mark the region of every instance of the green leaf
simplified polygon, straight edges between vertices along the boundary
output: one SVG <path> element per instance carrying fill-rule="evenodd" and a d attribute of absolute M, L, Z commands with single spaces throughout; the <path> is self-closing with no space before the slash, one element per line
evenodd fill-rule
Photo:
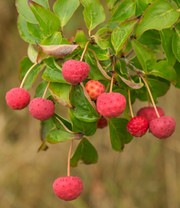
<path fill-rule="evenodd" d="M 60 22 L 58 17 L 52 12 L 51 13 L 50 9 L 45 8 L 42 6 L 32 1 L 30 1 L 30 7 L 39 24 L 39 26 L 43 34 L 43 36 L 48 36 L 59 30 L 60 26 Z"/>
<path fill-rule="evenodd" d="M 156 63 L 156 59 L 154 55 L 150 49 L 138 41 L 137 40 L 133 40 L 131 41 L 132 45 L 132 46 L 142 67 L 145 72 L 147 72 L 148 68 L 149 68 Z"/>
<path fill-rule="evenodd" d="M 163 29 L 171 27 L 178 19 L 179 18 L 179 14 L 172 6 L 168 1 L 164 0 L 156 0 L 148 7 L 143 15 L 139 24 L 136 31 L 136 35 L 139 36 L 144 32 L 150 29 L 162 30 Z"/>
<path fill-rule="evenodd" d="M 136 0 L 136 16 L 139 16 L 143 14 L 148 5 L 149 1 L 147 0 Z"/>
<path fill-rule="evenodd" d="M 119 26 L 112 32 L 111 39 L 112 44 L 116 52 L 117 55 L 118 53 L 118 52 L 122 49 L 124 45 L 127 41 L 132 32 L 137 21 L 136 20 L 132 20 L 134 21 L 131 21 L 123 23 Z"/>
<path fill-rule="evenodd" d="M 83 30 L 77 30 L 74 40 L 75 43 L 79 43 L 77 44 L 81 46 L 84 47 L 88 40 Z"/>
<path fill-rule="evenodd" d="M 48 82 L 44 81 L 43 81 L 36 87 L 35 96 L 33 97 L 42 97 L 47 86 Z M 48 91 L 47 90 L 46 97 L 49 97 L 50 96 L 50 92 Z"/>
<path fill-rule="evenodd" d="M 30 72 L 25 80 L 23 87 L 26 89 L 30 89 L 31 88 L 33 84 L 36 80 L 38 76 L 38 75 L 42 69 L 42 65 L 38 64 L 35 66 L 34 66 Z M 29 59 L 30 58 L 26 57 L 20 62 L 20 79 L 22 80 L 25 75 L 30 68 L 33 64 Z"/>
<path fill-rule="evenodd" d="M 87 27 L 89 30 L 89 35 L 93 29 L 105 20 L 105 14 L 104 9 L 100 2 L 97 0 L 80 0 L 81 4 L 83 5 L 84 9 L 83 13 L 85 22 Z"/>
<path fill-rule="evenodd" d="M 81 137 L 81 135 L 77 133 L 70 133 L 65 131 L 61 129 L 54 129 L 50 131 L 47 134 L 45 140 L 46 138 L 46 141 L 52 144 L 56 144 L 57 143 L 66 141 L 76 139 L 80 139 Z"/>
<path fill-rule="evenodd" d="M 165 29 L 160 32 L 162 45 L 164 51 L 168 61 L 171 65 L 175 65 L 174 64 L 176 60 L 172 50 L 172 39 L 174 32 L 172 29 Z"/>
<path fill-rule="evenodd" d="M 43 45 L 60 45 L 62 41 L 62 36 L 60 32 L 56 32 L 54 33 L 48 37 L 44 38 L 41 42 L 40 44 Z"/>
<path fill-rule="evenodd" d="M 160 32 L 156 30 L 147 30 L 149 31 L 145 31 L 138 40 L 140 42 L 145 45 L 146 45 L 152 49 L 150 50 L 155 50 L 159 49 L 159 47 L 161 44 Z"/>
<path fill-rule="evenodd" d="M 68 121 L 65 117 L 64 119 L 63 117 L 56 114 L 54 115 L 56 116 L 54 116 L 56 120 L 60 123 L 59 120 L 71 131 L 72 131 L 72 125 L 69 120 Z M 61 126 L 64 128 L 62 125 Z"/>
<path fill-rule="evenodd" d="M 69 95 L 71 88 L 72 87 L 68 84 L 61 83 L 57 83 L 53 82 L 54 83 L 50 83 L 49 88 L 51 94 L 55 99 L 56 100 L 60 103 L 65 106 L 71 106 L 69 99 Z"/>
<path fill-rule="evenodd" d="M 61 24 L 61 28 L 63 28 L 70 19 L 76 10 L 79 6 L 79 0 L 57 0 L 54 5 L 53 8 L 54 12 L 56 13 L 60 20 Z"/>
<path fill-rule="evenodd" d="M 46 69 L 44 71 L 42 75 L 42 78 L 47 81 L 52 82 L 67 83 L 64 79 L 62 75 L 61 69 L 59 65 L 57 65 L 53 58 L 48 58 L 50 59 L 45 60 L 46 65 Z"/>
<path fill-rule="evenodd" d="M 75 117 L 73 110 L 70 110 L 70 117 L 73 127 L 73 131 L 76 132 L 82 132 L 84 135 L 89 136 L 93 135 L 96 131 L 97 127 L 96 124 L 97 124 L 96 120 L 95 122 L 88 122 L 82 121 Z"/>
<path fill-rule="evenodd" d="M 86 164 L 93 164 L 97 162 L 98 160 L 98 154 L 96 150 L 92 144 L 85 138 L 83 139 L 82 139 L 75 151 L 71 159 L 71 163 L 70 161 L 72 167 L 76 167 L 77 166 L 79 161 L 81 161 Z"/>
<path fill-rule="evenodd" d="M 173 36 L 172 45 L 172 49 L 175 56 L 180 63 L 180 30 L 177 30 L 176 28 L 174 35 Z"/>
<path fill-rule="evenodd" d="M 180 88 L 180 62 L 176 62 L 176 64 L 174 66 L 175 72 L 176 70 L 177 77 L 177 81 L 175 86 L 178 88 Z"/>
<path fill-rule="evenodd" d="M 29 43 L 32 44 L 38 43 L 40 41 L 39 38 L 39 33 L 38 35 L 36 34 L 35 36 L 35 32 L 32 32 L 36 30 L 37 25 L 35 24 L 30 23 L 26 22 L 24 18 L 20 15 L 18 17 L 17 23 L 18 29 L 20 36 L 24 41 Z"/>
<path fill-rule="evenodd" d="M 94 36 L 93 36 L 97 44 L 100 48 L 105 50 L 106 49 L 110 48 L 111 47 L 110 38 L 112 31 L 108 28 L 100 28 L 95 34 Z"/>
<path fill-rule="evenodd" d="M 96 122 L 99 117 L 98 113 L 96 111 L 91 105 L 85 96 L 82 87 L 79 85 L 74 85 L 76 86 L 72 86 L 72 89 L 70 93 L 70 100 L 73 107 L 72 111 L 75 117 L 82 121 L 89 122 Z"/>
<path fill-rule="evenodd" d="M 123 118 L 112 118 L 108 120 L 110 135 L 111 145 L 113 149 L 117 151 L 121 151 L 124 147 L 124 144 L 129 143 L 131 141 L 133 137 L 131 136 L 127 130 L 126 126 L 128 122 L 129 121 Z"/>
<path fill-rule="evenodd" d="M 112 23 L 112 21 L 116 21 L 121 22 L 135 15 L 135 10 L 136 8 L 135 1 L 131 0 L 125 0 L 121 1 L 119 5 L 115 9 L 110 20 Z"/>
<path fill-rule="evenodd" d="M 152 66 L 152 70 L 150 71 L 149 72 L 150 75 L 152 75 L 160 77 L 172 82 L 175 82 L 177 78 L 176 72 L 172 66 L 166 61 L 161 61 Z"/>
<path fill-rule="evenodd" d="M 118 0 L 106 0 L 107 4 L 107 6 L 109 9 L 109 10 L 113 9 Z"/>
<path fill-rule="evenodd" d="M 41 122 L 40 134 L 42 142 L 46 137 L 47 133 L 55 128 L 55 125 L 52 117 L 46 120 Z"/>

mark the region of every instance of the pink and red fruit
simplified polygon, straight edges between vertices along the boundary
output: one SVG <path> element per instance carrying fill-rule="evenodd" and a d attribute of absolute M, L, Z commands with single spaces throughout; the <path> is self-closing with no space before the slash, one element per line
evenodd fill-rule
<path fill-rule="evenodd" d="M 102 128 L 106 127 L 108 123 L 106 118 L 102 117 L 103 118 L 99 118 L 97 122 L 97 128 Z"/>
<path fill-rule="evenodd" d="M 90 80 L 86 83 L 85 88 L 89 95 L 92 100 L 96 100 L 99 95 L 105 92 L 105 87 L 101 82 L 94 80 Z"/>
<path fill-rule="evenodd" d="M 149 126 L 149 123 L 147 119 L 143 116 L 136 116 L 132 118 L 131 118 L 129 122 L 127 124 L 127 129 L 130 134 L 136 137 L 140 137 L 144 135 L 147 131 Z"/>
<path fill-rule="evenodd" d="M 32 99 L 29 105 L 29 111 L 32 116 L 37 119 L 43 121 L 43 120 L 47 120 L 49 118 L 54 114 L 55 108 L 54 103 L 50 100 L 38 97 L 33 99 Z"/>
<path fill-rule="evenodd" d="M 142 116 L 146 117 L 147 120 L 150 121 L 153 119 L 157 118 L 157 115 L 155 111 L 154 107 L 144 107 L 142 108 L 137 112 L 137 116 Z M 164 116 L 164 112 L 162 108 L 157 106 L 157 110 L 161 118 L 161 116 Z"/>
<path fill-rule="evenodd" d="M 29 92 L 22 88 L 13 88 L 7 92 L 5 98 L 7 105 L 14 110 L 20 110 L 24 108 L 29 104 L 30 100 L 30 96 Z"/>
<path fill-rule="evenodd" d="M 75 176 L 63 176 L 65 177 L 60 177 L 55 180 L 53 184 L 53 190 L 56 195 L 61 199 L 66 201 L 70 201 L 75 199 L 80 196 L 81 193 L 83 189 L 83 183 L 81 179 L 79 177 Z"/>
<path fill-rule="evenodd" d="M 65 80 L 70 83 L 74 85 L 75 85 L 81 82 L 87 78 L 89 73 L 90 69 L 89 65 L 85 62 L 74 60 L 69 60 L 65 62 L 62 67 L 62 74 Z"/>
<path fill-rule="evenodd" d="M 150 121 L 149 125 L 149 129 L 152 134 L 156 137 L 160 139 L 164 139 L 169 137 L 174 133 L 176 125 L 176 123 L 175 119 L 169 116 L 161 116 L 163 117 L 156 118 Z"/>
<path fill-rule="evenodd" d="M 109 118 L 116 117 L 122 114 L 126 107 L 126 98 L 122 94 L 115 92 L 112 92 L 108 93 L 103 93 L 100 95 L 99 95 L 97 99 L 96 106 L 98 113 L 101 114 L 101 115 Z"/>

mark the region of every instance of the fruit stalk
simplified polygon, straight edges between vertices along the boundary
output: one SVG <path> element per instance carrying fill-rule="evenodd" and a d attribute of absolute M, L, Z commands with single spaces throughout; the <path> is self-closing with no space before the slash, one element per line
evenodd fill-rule
<path fill-rule="evenodd" d="M 46 87 L 42 96 L 42 98 L 45 98 L 46 94 L 50 84 L 50 82 L 48 82 Z"/>
<path fill-rule="evenodd" d="M 132 117 L 134 117 L 134 115 L 131 103 L 131 99 L 130 90 L 128 88 L 128 98 L 129 108 L 131 116 Z"/>
<path fill-rule="evenodd" d="M 73 144 L 73 140 L 71 140 L 70 147 L 69 146 L 68 156 L 67 169 L 67 176 L 70 176 L 70 162 L 72 150 Z"/>
<path fill-rule="evenodd" d="M 89 44 L 89 40 L 87 43 L 86 41 L 86 44 L 82 53 L 80 60 L 81 62 L 83 59 Z"/>
<path fill-rule="evenodd" d="M 143 81 L 149 94 L 151 101 L 156 113 L 157 117 L 160 118 L 160 116 L 155 103 L 150 89 L 145 78 L 140 74 L 139 75 Z"/>

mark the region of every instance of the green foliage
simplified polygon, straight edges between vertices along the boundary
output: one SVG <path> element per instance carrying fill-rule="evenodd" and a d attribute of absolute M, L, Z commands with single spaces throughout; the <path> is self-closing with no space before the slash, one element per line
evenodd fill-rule
<path fill-rule="evenodd" d="M 128 106 L 133 104 L 137 100 L 152 102 L 151 101 L 142 77 L 146 80 L 155 102 L 158 102 L 158 98 L 166 94 L 172 84 L 180 89 L 180 72 L 179 68 L 180 56 L 180 46 L 179 1 L 157 0 L 106 0 L 103 5 L 99 0 L 57 0 L 50 3 L 48 0 L 33 0 L 35 1 L 16 0 L 16 5 L 18 13 L 18 29 L 21 38 L 29 44 L 28 49 L 28 57 L 25 57 L 20 63 L 20 79 L 22 80 L 29 69 L 34 65 L 32 69 L 25 80 L 23 87 L 29 90 L 36 81 L 40 81 L 35 91 L 35 97 L 42 97 L 48 85 L 47 97 L 53 100 L 56 106 L 61 105 L 65 106 L 67 118 L 61 117 L 61 112 L 46 121 L 41 122 L 41 139 L 43 142 L 39 150 L 43 150 L 47 149 L 46 142 L 53 144 L 62 142 L 75 140 L 78 144 L 76 149 L 71 159 L 71 164 L 73 167 L 77 166 L 79 161 L 89 164 L 95 163 L 98 159 L 98 155 L 96 150 L 90 142 L 89 136 L 93 136 L 97 130 L 97 122 L 100 117 L 96 109 L 96 102 L 91 100 L 84 88 L 84 86 L 89 79 L 98 80 L 104 84 L 108 93 L 111 83 L 112 91 L 123 93 L 128 101 L 128 92 L 131 91 L 131 103 L 128 103 L 126 110 L 120 117 L 108 119 L 109 136 L 112 148 L 117 151 L 122 151 L 125 145 L 129 143 L 133 138 L 128 132 L 126 128 L 127 123 L 130 117 L 130 111 Z M 89 64 L 90 68 L 90 72 L 88 77 L 83 83 L 76 85 L 71 85 L 66 82 L 62 74 L 62 66 L 65 61 L 71 59 L 81 60 L 81 58 Z M 69 22 L 73 21 L 74 15 L 77 10 L 81 12 L 81 8 L 83 12 L 82 16 L 84 21 L 83 27 L 77 30 L 73 37 L 66 37 L 64 32 L 66 27 Z"/>

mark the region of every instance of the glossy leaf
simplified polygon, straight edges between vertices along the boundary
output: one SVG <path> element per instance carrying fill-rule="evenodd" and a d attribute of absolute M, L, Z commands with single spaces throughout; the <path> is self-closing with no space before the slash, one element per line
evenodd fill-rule
<path fill-rule="evenodd" d="M 121 22 L 135 15 L 136 5 L 135 6 L 135 1 L 131 0 L 124 0 L 122 1 L 121 1 L 119 5 L 115 9 L 110 20 L 111 21 L 116 21 Z"/>
<path fill-rule="evenodd" d="M 82 87 L 80 85 L 77 85 L 73 86 L 71 91 L 70 94 L 70 98 L 71 104 L 73 107 L 72 111 L 75 117 L 82 121 L 89 122 L 93 122 L 97 121 L 97 120 L 99 116 L 95 109 L 93 108 L 85 96 Z"/>
<path fill-rule="evenodd" d="M 148 69 L 149 68 L 156 63 L 156 59 L 154 55 L 150 49 L 136 40 L 133 40 L 132 42 L 131 40 L 132 46 L 136 54 L 137 58 L 141 65 L 144 71 L 146 72 Z"/>
<path fill-rule="evenodd" d="M 30 89 L 31 88 L 33 84 L 36 80 L 38 76 L 38 75 L 42 69 L 42 66 L 40 64 L 36 64 L 38 65 L 34 66 L 30 72 L 25 80 L 23 87 L 26 89 Z M 20 79 L 22 80 L 25 75 L 29 69 L 33 64 L 29 59 L 30 58 L 26 57 L 20 62 Z"/>
<path fill-rule="evenodd" d="M 164 0 L 156 0 L 149 6 L 142 17 L 140 22 L 138 26 L 136 31 L 136 35 L 139 36 L 144 32 L 151 29 L 161 30 L 167 28 L 171 27 L 178 19 L 179 18 L 179 14 L 172 6 L 168 1 Z"/>
<path fill-rule="evenodd" d="M 128 133 L 126 126 L 128 122 L 129 121 L 123 118 L 112 118 L 108 120 L 110 136 L 111 144 L 112 148 L 117 151 L 122 151 L 122 148 L 123 150 L 125 144 L 130 142 L 131 141 L 133 137 Z"/>
<path fill-rule="evenodd" d="M 56 101 L 65 106 L 71 106 L 69 99 L 69 95 L 71 88 L 72 87 L 68 84 L 62 83 L 58 83 L 52 82 L 54 83 L 50 83 L 49 88 L 50 91 L 52 96 L 54 97 Z"/>
<path fill-rule="evenodd" d="M 174 33 L 172 29 L 165 29 L 160 32 L 161 36 L 161 38 L 162 46 L 168 61 L 171 65 L 174 65 L 175 61 L 176 60 L 172 50 L 172 41 L 173 35 Z M 176 47 L 177 49 L 177 46 Z"/>
<path fill-rule="evenodd" d="M 33 1 L 30 1 L 30 7 L 39 24 L 39 26 L 43 34 L 43 36 L 48 36 L 59 30 L 60 26 L 60 22 L 58 17 L 52 12 L 48 9 L 38 4 Z"/>
<path fill-rule="evenodd" d="M 47 134 L 45 140 L 46 138 L 46 141 L 52 144 L 56 144 L 57 143 L 66 141 L 70 140 L 79 139 L 81 138 L 81 134 L 75 133 L 70 133 L 61 129 L 54 129 L 50 131 Z"/>
<path fill-rule="evenodd" d="M 172 49 L 175 56 L 178 61 L 180 62 L 180 30 L 177 30 L 176 28 L 174 35 L 173 36 L 172 45 Z"/>
<path fill-rule="evenodd" d="M 89 121 L 87 122 L 79 120 L 76 116 L 75 118 L 74 112 L 71 108 L 70 113 L 70 118 L 72 123 L 73 129 L 72 127 L 73 131 L 78 132 L 82 132 L 84 135 L 89 136 L 93 135 L 96 131 L 97 127 L 96 125 L 96 121 L 90 122 Z"/>
<path fill-rule="evenodd" d="M 85 22 L 87 27 L 89 30 L 89 35 L 93 29 L 101 23 L 104 22 L 105 18 L 104 8 L 103 7 L 99 1 L 100 0 L 80 0 L 81 4 L 83 5 L 84 9 L 83 13 Z"/>
<path fill-rule="evenodd" d="M 29 7 L 28 2 L 27 0 L 16 0 L 16 6 L 19 14 L 23 16 L 21 17 L 23 17 L 25 21 L 35 24 L 37 24 L 38 23 L 32 12 Z M 48 0 L 35 0 L 33 1 L 45 7 L 46 8 L 50 7 L 49 6 Z"/>
<path fill-rule="evenodd" d="M 96 150 L 92 144 L 85 138 L 79 143 L 79 144 L 74 153 L 72 157 L 70 162 L 72 167 L 76 167 L 77 166 L 79 161 L 81 161 L 85 164 L 93 164 L 97 162 L 98 160 L 98 154 Z"/>
<path fill-rule="evenodd" d="M 132 32 L 136 23 L 136 20 L 134 20 L 132 21 L 126 22 L 117 27 L 112 33 L 111 37 L 111 41 L 114 48 L 116 52 L 117 55 L 118 53 L 123 47 L 125 43 L 126 43 Z"/>
<path fill-rule="evenodd" d="M 153 66 L 152 65 L 152 69 L 153 70 L 149 71 L 150 76 L 151 75 L 157 76 L 163 78 L 167 80 L 175 83 L 175 82 L 177 78 L 176 72 L 175 71 L 173 67 L 166 61 L 161 61 L 157 63 Z"/>
<path fill-rule="evenodd" d="M 56 1 L 53 7 L 54 12 L 56 13 L 60 20 L 61 24 L 61 28 L 63 28 L 70 19 L 76 10 L 79 6 L 80 5 L 79 0 L 56 0 Z"/>

